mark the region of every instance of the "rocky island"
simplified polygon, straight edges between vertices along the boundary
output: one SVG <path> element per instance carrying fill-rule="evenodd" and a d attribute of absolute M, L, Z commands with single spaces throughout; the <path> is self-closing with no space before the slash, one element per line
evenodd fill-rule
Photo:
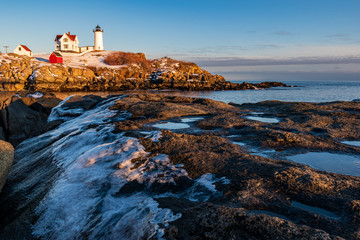
<path fill-rule="evenodd" d="M 2 122 L 6 139 L 16 145 L 14 164 L 0 196 L 0 239 L 114 239 L 285 239 L 360 239 L 360 177 L 349 169 L 338 169 L 326 171 L 289 160 L 294 154 L 326 152 L 330 154 L 359 155 L 360 147 L 344 142 L 360 138 L 360 106 L 358 102 L 302 103 L 269 101 L 252 104 L 228 104 L 208 99 L 174 96 L 152 93 L 145 94 L 128 93 L 121 95 L 112 95 L 104 98 L 97 96 L 74 96 L 62 101 L 49 94 L 43 94 L 39 96 L 25 95 L 14 97 L 12 103 L 2 110 L 1 116 L 8 116 Z M 23 112 L 23 119 L 37 132 L 19 130 L 29 135 L 19 139 L 12 119 L 22 119 L 10 116 Z"/>
<path fill-rule="evenodd" d="M 213 75 L 207 71 L 201 68 L 194 63 L 175 60 L 166 57 L 153 60 L 146 59 L 144 53 L 131 53 L 107 51 L 102 51 L 98 52 L 91 52 L 81 56 L 64 56 L 64 64 L 49 64 L 46 55 L 32 58 L 15 54 L 0 55 L 0 91 L 20 91 L 24 90 L 54 92 L 91 91 L 113 91 L 143 89 L 157 89 L 201 91 L 210 90 L 241 90 L 282 86 L 286 86 L 285 84 L 277 82 L 266 82 L 257 84 L 245 83 L 238 84 L 227 81 L 220 75 Z"/>

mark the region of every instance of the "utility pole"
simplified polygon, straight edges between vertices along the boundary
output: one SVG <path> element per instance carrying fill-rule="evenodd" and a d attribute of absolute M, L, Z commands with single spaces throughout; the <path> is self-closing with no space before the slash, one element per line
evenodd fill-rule
<path fill-rule="evenodd" d="M 7 55 L 7 49 L 10 47 L 8 46 L 2 46 L 5 48 L 5 52 Z"/>

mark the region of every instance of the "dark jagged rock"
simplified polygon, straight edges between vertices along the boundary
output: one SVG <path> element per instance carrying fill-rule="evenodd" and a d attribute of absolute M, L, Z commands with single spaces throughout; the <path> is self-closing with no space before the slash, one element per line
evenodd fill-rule
<path fill-rule="evenodd" d="M 29 93 L 22 92 L 9 98 L 12 100 L 6 104 L 4 108 L 0 110 L 0 140 L 2 136 L 4 140 L 5 140 L 16 146 L 22 141 L 28 138 L 36 136 L 40 134 L 44 131 L 44 127 L 47 121 L 47 118 L 50 113 L 52 108 L 58 104 L 61 100 L 50 94 L 46 94 L 39 98 L 30 97 Z"/>
<path fill-rule="evenodd" d="M 0 140 L 5 140 L 5 133 L 2 126 L 1 125 L 1 120 L 0 123 Z"/>
<path fill-rule="evenodd" d="M 35 136 L 41 133 L 41 130 L 45 123 L 47 118 L 46 115 L 35 111 L 28 107 L 23 101 L 19 99 L 12 103 L 7 107 L 1 110 L 3 118 L 2 118 L 6 133 L 8 141 L 15 146 L 25 139 L 31 137 Z"/>

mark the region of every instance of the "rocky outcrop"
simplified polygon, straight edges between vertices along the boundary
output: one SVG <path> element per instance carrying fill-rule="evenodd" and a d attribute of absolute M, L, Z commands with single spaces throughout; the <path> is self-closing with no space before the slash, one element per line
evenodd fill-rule
<path fill-rule="evenodd" d="M 187 90 L 240 90 L 262 88 L 267 88 L 275 86 L 286 86 L 285 84 L 272 82 L 256 84 L 246 83 L 245 82 L 240 84 L 228 82 L 220 75 L 214 75 L 201 68 L 194 63 L 179 61 L 168 58 L 162 58 L 151 61 L 151 67 L 141 65 L 136 63 L 114 67 L 93 67 L 89 66 L 77 67 L 68 66 L 65 64 L 50 64 L 34 60 L 23 56 L 10 55 L 0 64 L 0 90 L 11 91 L 29 90 L 58 92 L 65 91 L 112 91 L 142 89 L 164 89 Z"/>
<path fill-rule="evenodd" d="M 11 144 L 4 141 L 0 140 L 0 192 L 5 183 L 6 179 L 13 161 L 14 155 L 14 149 L 12 145 Z"/>

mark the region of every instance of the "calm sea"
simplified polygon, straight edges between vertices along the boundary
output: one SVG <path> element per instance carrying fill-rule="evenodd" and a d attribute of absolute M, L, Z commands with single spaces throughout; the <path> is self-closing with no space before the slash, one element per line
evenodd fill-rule
<path fill-rule="evenodd" d="M 360 99 L 360 76 L 358 81 L 281 81 L 288 85 L 297 86 L 295 87 L 279 87 L 267 89 L 255 90 L 219 91 L 198 91 L 194 92 L 184 91 L 156 91 L 152 90 L 148 91 L 132 91 L 130 92 L 165 94 L 172 95 L 198 97 L 203 98 L 208 98 L 228 103 L 232 102 L 240 104 L 245 103 L 253 103 L 268 100 L 293 101 L 300 102 L 319 102 L 342 101 L 351 101 L 355 99 Z M 116 94 L 125 93 L 129 91 L 123 91 L 121 92 L 75 92 L 55 93 L 57 97 L 64 99 L 71 95 L 81 95 L 96 94 L 104 97 L 110 94 Z M 8 98 L 15 93 L 13 92 L 0 92 L 0 98 Z M 261 81 L 249 81 L 252 83 L 258 83 Z M 232 81 L 235 82 L 240 83 L 243 81 Z"/>
<path fill-rule="evenodd" d="M 285 81 L 281 81 L 289 85 L 297 86 L 288 88 L 280 87 L 258 90 L 234 91 L 219 91 L 197 92 L 174 92 L 174 94 L 179 95 L 208 98 L 229 103 L 229 102 L 240 103 L 253 103 L 268 100 L 293 101 L 302 102 L 319 102 L 342 101 L 351 101 L 355 99 L 360 99 L 360 78 L 359 81 Z M 261 81 L 250 81 L 253 83 L 257 83 Z M 241 81 L 237 82 L 241 84 Z"/>

